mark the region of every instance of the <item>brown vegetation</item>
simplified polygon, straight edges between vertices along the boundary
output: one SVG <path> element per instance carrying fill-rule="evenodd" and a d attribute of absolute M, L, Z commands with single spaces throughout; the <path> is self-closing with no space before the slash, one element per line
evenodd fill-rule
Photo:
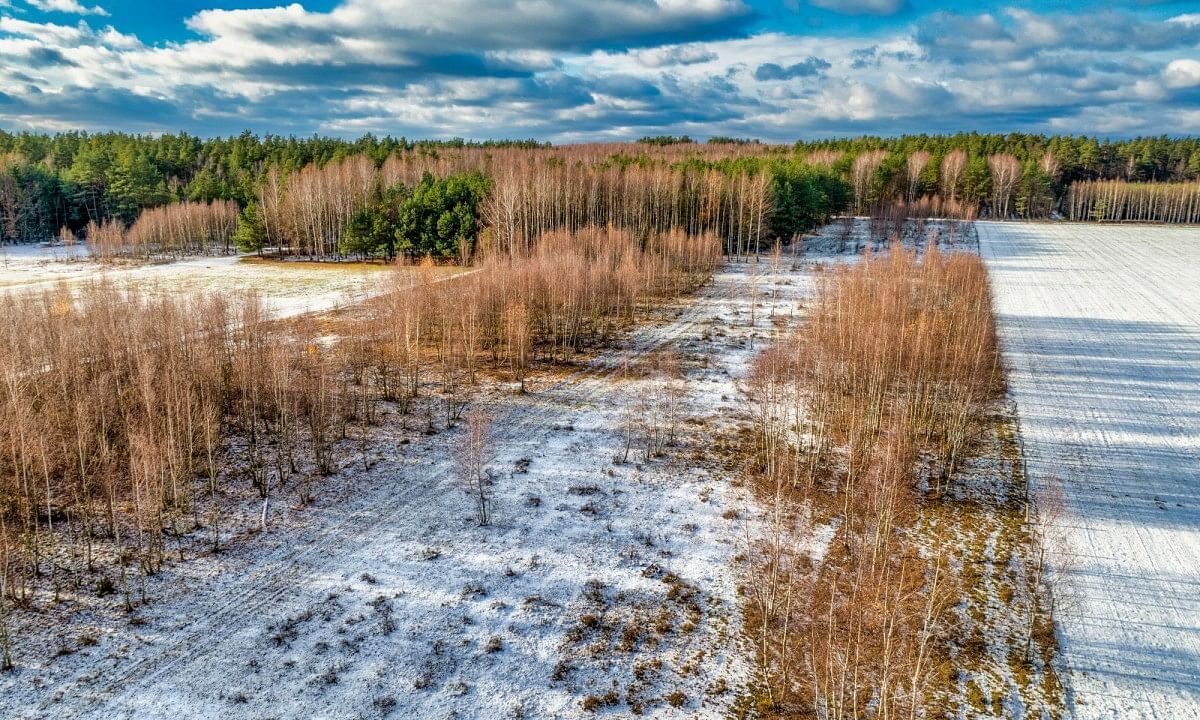
<path fill-rule="evenodd" d="M 213 549 L 219 547 L 222 485 L 242 472 L 265 500 L 277 489 L 290 488 L 305 444 L 311 449 L 312 468 L 328 470 L 320 455 L 335 430 L 329 351 L 313 341 L 309 328 L 269 324 L 256 298 L 193 297 L 174 299 L 96 283 L 75 294 L 65 288 L 9 297 L 0 340 L 3 385 L 0 407 L 0 565 L 10 599 L 23 606 L 33 601 L 38 578 L 48 578 L 54 595 L 77 593 L 106 573 L 116 571 L 126 607 L 145 597 L 141 580 L 157 571 L 170 551 L 168 540 L 194 528 L 211 525 Z M 235 449 L 242 461 L 232 468 L 225 461 Z"/>
<path fill-rule="evenodd" d="M 104 224 L 90 223 L 86 230 L 87 245 L 93 256 L 103 261 L 121 258 L 135 258 L 146 259 L 165 256 L 178 257 L 184 255 L 231 251 L 231 240 L 237 224 L 238 208 L 235 202 L 218 200 L 207 204 L 203 203 L 182 202 L 148 209 L 142 212 L 135 223 L 127 229 L 118 219 L 109 219 Z"/>
<path fill-rule="evenodd" d="M 588 226 L 622 228 L 644 238 L 676 228 L 693 235 L 711 231 L 726 241 L 729 253 L 744 252 L 765 235 L 772 202 L 767 173 L 729 172 L 674 164 L 684 160 L 709 160 L 777 153 L 777 148 L 732 146 L 638 147 L 644 155 L 633 161 L 626 145 L 580 145 L 548 149 L 443 149 L 437 152 L 413 152 L 391 155 L 378 167 L 361 155 L 288 173 L 277 167 L 267 169 L 256 200 L 268 244 L 300 255 L 321 256 L 337 255 L 342 234 L 351 215 L 367 205 L 373 193 L 400 183 L 413 188 L 427 172 L 435 178 L 478 171 L 491 179 L 492 189 L 481 211 L 496 251 L 526 253 L 541 234 L 556 230 L 574 232 Z"/>
<path fill-rule="evenodd" d="M 850 181 L 853 189 L 854 209 L 855 213 L 862 213 L 867 207 L 871 185 L 880 167 L 887 156 L 887 152 L 882 150 L 864 151 L 854 158 L 851 167 Z"/>
<path fill-rule="evenodd" d="M 1125 221 L 1175 223 L 1200 223 L 1200 183 L 1129 183 L 1121 181 L 1091 181 L 1073 183 L 1065 202 L 1065 213 L 1070 220 Z"/>
<path fill-rule="evenodd" d="M 167 557 L 219 548 L 228 535 L 229 490 L 253 489 L 261 503 L 260 525 L 269 526 L 272 501 L 285 493 L 301 505 L 310 501 L 320 480 L 341 468 L 354 448 L 369 468 L 369 432 L 381 401 L 392 401 L 406 420 L 418 396 L 427 396 L 425 423 L 453 427 L 464 412 L 480 367 L 487 364 L 521 382 L 530 363 L 566 361 L 586 346 L 604 341 L 657 302 L 687 292 L 707 280 L 720 255 L 716 238 L 670 231 L 642 243 L 628 231 L 585 228 L 576 233 L 548 233 L 524 254 L 487 254 L 476 271 L 436 282 L 431 264 L 397 268 L 395 288 L 348 316 L 320 322 L 310 316 L 289 322 L 273 321 L 255 297 L 198 296 L 170 298 L 104 284 L 8 296 L 0 333 L 0 644 L 7 654 L 6 614 L 11 606 L 27 607 L 55 598 L 116 592 L 128 609 L 147 600 L 145 578 L 159 571 Z M 486 524 L 486 492 L 480 475 L 486 448 L 485 415 L 471 413 L 468 437 L 478 438 L 469 468 L 481 503 L 480 522 Z"/>
<path fill-rule="evenodd" d="M 974 438 L 985 427 L 984 412 L 1004 389 L 983 262 L 966 254 L 941 255 L 933 246 L 921 257 L 900 248 L 824 276 L 812 313 L 799 335 L 765 352 L 755 363 L 749 387 L 756 411 L 756 478 L 771 507 L 771 530 L 759 545 L 748 590 L 748 625 L 761 669 L 758 710 L 766 714 L 833 718 L 923 716 L 941 703 L 955 642 L 951 609 L 957 595 L 957 570 L 920 529 L 922 509 L 942 497 Z M 818 523 L 834 528 L 827 548 L 810 553 Z"/>
<path fill-rule="evenodd" d="M 330 256 L 338 254 L 342 234 L 351 216 L 366 205 L 382 177 L 391 177 L 389 172 L 377 173 L 373 161 L 361 155 L 330 163 L 322 167 L 310 165 L 285 177 L 278 168 L 271 168 L 259 189 L 258 206 L 269 245 L 278 248 L 286 247 L 296 254 L 312 256 Z"/>

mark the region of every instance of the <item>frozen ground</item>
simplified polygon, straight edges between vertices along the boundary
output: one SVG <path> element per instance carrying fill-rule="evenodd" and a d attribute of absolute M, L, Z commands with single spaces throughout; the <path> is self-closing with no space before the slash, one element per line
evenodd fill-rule
<path fill-rule="evenodd" d="M 1061 606 L 1058 610 L 1063 655 L 1069 667 L 1073 713 L 1080 718 L 1200 719 L 1200 229 L 1137 226 L 977 223 L 980 246 L 992 276 L 1005 356 L 1011 367 L 1010 382 L 1018 407 L 1031 477 L 1060 479 L 1067 497 L 1061 525 L 1068 549 L 1059 555 Z"/>
<path fill-rule="evenodd" d="M 845 216 L 836 218 L 830 223 L 803 237 L 803 251 L 810 255 L 837 257 L 840 261 L 869 249 L 873 252 L 885 251 L 893 242 L 898 241 L 908 248 L 922 250 L 931 240 L 935 240 L 941 250 L 974 250 L 977 245 L 972 223 L 949 219 L 908 220 L 901 225 L 878 219 Z"/>
<path fill-rule="evenodd" d="M 719 716 L 749 675 L 738 647 L 738 562 L 752 518 L 746 491 L 731 482 L 721 451 L 743 416 L 736 385 L 752 354 L 789 323 L 811 277 L 805 268 L 770 275 L 765 264 L 727 266 L 702 292 L 634 331 L 627 341 L 568 376 L 543 377 L 528 395 L 497 394 L 494 526 L 476 527 L 470 499 L 455 482 L 447 452 L 458 429 L 421 439 L 390 414 L 374 439 L 374 467 L 365 473 L 355 452 L 346 452 L 345 466 L 306 510 L 280 507 L 272 530 L 233 542 L 223 554 L 190 559 L 151 579 L 151 602 L 129 623 L 119 612 L 98 610 L 74 620 L 70 608 L 50 608 L 19 627 L 17 672 L 0 676 L 0 717 L 162 718 L 265 717 L 589 718 L 582 705 L 589 696 L 599 699 L 599 716 L 628 717 L 636 704 L 650 717 Z M 663 458 L 616 463 L 626 402 L 651 390 L 641 372 L 660 348 L 679 353 L 686 378 L 680 443 Z M 71 654 L 52 658 L 54 646 L 70 647 Z"/>
<path fill-rule="evenodd" d="M 0 292 L 45 289 L 61 282 L 76 283 L 103 278 L 118 283 L 130 282 L 144 288 L 157 288 L 169 292 L 258 292 L 269 309 L 280 317 L 323 311 L 377 292 L 388 274 L 386 268 L 353 265 L 245 261 L 239 256 L 218 256 L 194 258 L 171 263 L 107 265 L 91 261 L 82 247 L 46 247 L 23 245 L 0 248 Z"/>

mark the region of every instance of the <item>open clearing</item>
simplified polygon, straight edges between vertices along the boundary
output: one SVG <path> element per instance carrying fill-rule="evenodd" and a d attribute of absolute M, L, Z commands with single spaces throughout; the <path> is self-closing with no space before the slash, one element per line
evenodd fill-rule
<path fill-rule="evenodd" d="M 379 292 L 387 284 L 388 268 L 382 265 L 265 261 L 253 257 L 227 256 L 200 257 L 166 263 L 104 265 L 87 259 L 84 248 L 45 248 L 33 246 L 6 247 L 0 258 L 0 292 L 50 289 L 60 282 L 70 284 L 98 280 L 134 284 L 141 289 L 158 289 L 173 293 L 232 293 L 253 291 L 259 294 L 270 311 L 277 317 L 288 317 L 310 312 L 322 312 Z"/>
<path fill-rule="evenodd" d="M 581 717 L 589 697 L 608 713 L 640 707 L 650 717 L 717 715 L 732 703 L 750 673 L 739 645 L 738 556 L 746 536 L 748 493 L 729 480 L 719 440 L 731 437 L 741 415 L 736 384 L 753 354 L 795 315 L 795 300 L 810 287 L 807 268 L 770 275 L 764 262 L 754 281 L 748 265 L 728 265 L 695 297 L 678 303 L 576 372 L 534 380 L 528 395 L 495 392 L 494 525 L 480 529 L 473 518 L 471 499 L 453 479 L 447 430 L 428 440 L 406 429 L 391 410 L 372 443 L 379 456 L 368 473 L 349 451 L 342 470 L 304 511 L 280 506 L 270 531 L 231 544 L 223 554 L 190 559 L 151 579 L 151 600 L 131 625 L 115 607 L 81 614 L 53 610 L 19 629 L 26 642 L 16 671 L 0 679 L 5 717 L 174 718 L 182 707 L 193 717 Z M 684 407 L 680 441 L 664 458 L 645 460 L 635 448 L 627 463 L 614 463 L 622 448 L 621 420 L 626 404 L 646 392 L 639 371 L 660 348 L 678 352 L 683 366 Z M 70 647 L 71 653 L 52 659 L 56 647 Z"/>
<path fill-rule="evenodd" d="M 1200 229 L 1167 227 L 977 223 L 980 245 L 992 276 L 1002 342 L 1020 415 L 1030 473 L 1035 483 L 1055 476 L 1062 482 L 1066 503 L 1060 522 L 1065 542 L 1058 559 L 1063 572 L 1058 587 L 1062 652 L 1071 672 L 1073 712 L 1079 718 L 1200 718 Z"/>

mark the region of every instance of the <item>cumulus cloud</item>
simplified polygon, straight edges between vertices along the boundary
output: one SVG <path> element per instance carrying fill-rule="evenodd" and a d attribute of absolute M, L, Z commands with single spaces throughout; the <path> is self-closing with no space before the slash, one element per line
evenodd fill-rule
<path fill-rule="evenodd" d="M 1171 132 L 1200 132 L 1200 116 L 1171 106 L 1193 102 L 1200 73 L 1192 54 L 1197 32 L 1188 14 L 1164 22 L 1134 13 L 1078 15 L 1009 9 L 990 14 L 932 13 L 912 25 L 890 19 L 882 29 L 857 34 L 766 31 L 746 0 L 565 0 L 513 3 L 503 0 L 344 0 L 325 12 L 298 3 L 258 9 L 201 11 L 186 22 L 196 36 L 182 43 L 140 38 L 111 26 L 54 23 L 34 15 L 0 14 L 0 125 L 19 128 L 114 127 L 145 131 L 237 132 L 245 128 L 271 132 L 392 133 L 412 136 L 537 137 L 562 141 L 663 134 L 756 136 L 783 141 L 802 135 L 951 130 L 1051 130 L 1076 122 L 1075 130 L 1094 132 L 1089 113 L 1116 128 L 1133 114 L 1172 121 Z M 902 2 L 836 3 L 841 10 L 889 5 L 902 10 Z"/>
<path fill-rule="evenodd" d="M 972 15 L 941 11 L 933 13 L 921 26 L 914 37 L 931 57 L 955 63 L 969 63 L 1027 58 L 1048 52 L 1085 49 L 1113 51 L 1121 50 L 1152 51 L 1187 45 L 1196 41 L 1196 34 L 1184 23 L 1146 21 L 1130 15 L 1110 12 L 1074 16 L 1038 14 L 1027 10 L 1008 8 L 999 16 L 988 13 Z"/>
<path fill-rule="evenodd" d="M 752 18 L 751 9 L 741 0 L 702 0 L 696 3 L 679 0 L 559 0 L 553 3 L 512 3 L 501 0 L 441 0 L 433 4 L 424 0 L 347 0 L 328 13 L 309 11 L 299 4 L 267 9 L 201 11 L 188 21 L 189 28 L 210 38 L 269 45 L 284 39 L 335 47 L 348 36 L 365 45 L 395 47 L 397 51 L 428 52 L 439 47 L 494 49 L 530 48 L 580 51 L 597 47 L 652 46 L 667 41 L 729 36 Z"/>
<path fill-rule="evenodd" d="M 1200 87 L 1200 61 L 1192 59 L 1179 59 L 1169 62 L 1163 74 L 1163 80 L 1166 87 L 1173 89 Z"/>
<path fill-rule="evenodd" d="M 789 80 L 800 77 L 809 77 L 817 75 L 833 66 L 830 63 L 819 57 L 811 56 L 805 60 L 785 67 L 775 63 L 766 63 L 759 65 L 754 74 L 755 79 L 762 81 L 772 81 Z"/>
<path fill-rule="evenodd" d="M 83 15 L 94 15 L 105 16 L 109 15 L 108 11 L 99 6 L 86 7 L 76 0 L 27 0 L 30 6 L 43 11 L 51 11 Z"/>

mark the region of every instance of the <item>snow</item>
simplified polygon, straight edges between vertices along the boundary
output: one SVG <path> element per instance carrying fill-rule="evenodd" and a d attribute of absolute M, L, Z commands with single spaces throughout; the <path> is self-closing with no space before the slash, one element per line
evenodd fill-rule
<path fill-rule="evenodd" d="M 222 554 L 190 558 L 150 579 L 151 602 L 127 628 L 118 611 L 51 607 L 18 627 L 18 670 L 0 677 L 0 717 L 158 718 L 193 717 L 588 717 L 582 699 L 617 691 L 618 703 L 598 708 L 597 716 L 628 717 L 631 696 L 643 700 L 645 717 L 722 716 L 751 675 L 740 641 L 739 561 L 756 520 L 748 490 L 735 481 L 719 449 L 746 419 L 736 387 L 752 356 L 797 317 L 796 301 L 811 289 L 811 266 L 786 260 L 774 275 L 768 265 L 727 265 L 702 291 L 636 328 L 622 343 L 568 374 L 535 376 L 525 396 L 504 387 L 482 393 L 497 415 L 493 525 L 482 529 L 474 523 L 472 501 L 455 480 L 448 450 L 460 428 L 422 438 L 390 410 L 372 440 L 373 466 L 365 472 L 352 440 L 343 453 L 344 469 L 318 489 L 315 503 L 300 510 L 277 498 L 271 529 L 230 542 Z M 680 353 L 687 389 L 683 438 L 664 458 L 618 463 L 625 398 L 645 396 L 644 372 L 622 378 L 626 365 L 643 368 L 660 348 Z M 98 643 L 60 658 L 20 650 L 68 645 L 99 624 Z M 633 650 L 615 649 L 627 628 L 642 629 Z M 598 630 L 582 626 L 587 613 L 601 616 Z M 665 700 L 670 692 L 684 693 L 679 708 Z M 687 619 L 698 612 L 697 628 L 685 629 Z M 718 678 L 728 683 L 728 692 L 713 690 Z M 660 616 L 670 629 L 650 630 Z"/>
<path fill-rule="evenodd" d="M 260 295 L 268 309 L 278 317 L 289 317 L 310 312 L 322 312 L 378 292 L 389 274 L 383 266 L 366 268 L 360 265 L 316 264 L 281 262 L 256 262 L 244 256 L 206 256 L 167 263 L 123 264 L 107 265 L 90 260 L 84 247 L 43 247 L 30 245 L 0 247 L 0 292 L 50 289 L 59 283 L 73 284 L 101 279 L 174 293 L 209 292 L 232 293 L 254 291 Z"/>
<path fill-rule="evenodd" d="M 977 223 L 980 247 L 992 275 L 1002 342 L 1020 418 L 1030 475 L 1035 483 L 1056 477 L 1063 485 L 1066 508 L 1060 522 L 1067 549 L 1057 555 L 1060 641 L 1070 676 L 1072 712 L 1078 718 L 1200 718 L 1200 229 L 1180 227 L 986 223 Z"/>

